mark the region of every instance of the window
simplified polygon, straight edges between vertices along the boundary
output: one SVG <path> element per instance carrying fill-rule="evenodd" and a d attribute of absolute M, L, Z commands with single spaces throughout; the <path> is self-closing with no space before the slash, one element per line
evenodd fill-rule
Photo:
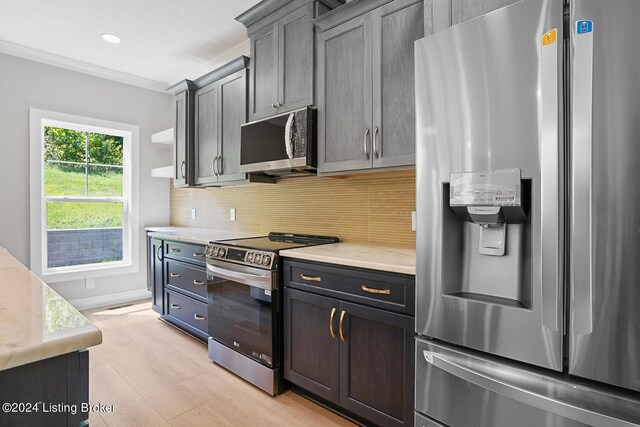
<path fill-rule="evenodd" d="M 137 127 L 128 125 L 38 110 L 31 110 L 31 229 L 31 269 L 48 281 L 53 281 L 137 271 L 138 261 L 133 255 L 138 253 L 137 199 L 134 195 L 133 163 L 137 157 Z"/>

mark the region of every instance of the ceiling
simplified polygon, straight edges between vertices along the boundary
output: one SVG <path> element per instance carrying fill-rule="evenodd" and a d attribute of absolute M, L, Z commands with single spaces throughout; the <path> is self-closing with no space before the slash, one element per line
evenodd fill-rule
<path fill-rule="evenodd" d="M 248 40 L 245 27 L 234 18 L 257 3 L 257 0 L 101 0 L 0 0 L 0 52 L 6 53 L 157 90 L 161 90 L 185 78 L 193 79 L 242 54 L 248 54 Z M 106 43 L 101 37 L 104 32 L 114 34 L 122 38 L 119 44 Z"/>

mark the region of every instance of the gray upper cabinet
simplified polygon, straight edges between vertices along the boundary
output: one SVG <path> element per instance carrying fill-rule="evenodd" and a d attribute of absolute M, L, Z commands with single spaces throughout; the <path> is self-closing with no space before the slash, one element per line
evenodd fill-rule
<path fill-rule="evenodd" d="M 370 16 L 364 15 L 319 34 L 318 40 L 318 165 L 321 172 L 344 170 L 364 169 L 371 167 L 371 141 L 372 119 L 371 111 L 372 101 L 371 86 L 372 82 Z"/>
<path fill-rule="evenodd" d="M 218 186 L 248 182 L 250 178 L 247 174 L 240 173 L 240 137 L 241 125 L 246 123 L 248 110 L 247 85 L 247 66 L 250 58 L 243 56 L 191 82 L 186 80 L 171 87 L 167 90 L 174 95 L 175 117 L 175 172 L 174 183 L 175 187 L 196 186 Z"/>
<path fill-rule="evenodd" d="M 414 82 L 414 41 L 424 37 L 424 5 L 422 1 L 408 0 L 400 0 L 388 4 L 372 12 L 373 40 L 373 122 L 372 151 L 374 168 L 382 167 L 415 165 L 415 105 Z"/>
<path fill-rule="evenodd" d="M 453 25 L 472 19 L 479 16 L 520 1 L 521 0 L 451 0 L 451 20 Z"/>
<path fill-rule="evenodd" d="M 193 166 L 194 150 L 193 143 L 194 139 L 193 132 L 193 117 L 194 111 L 193 82 L 185 80 L 166 90 L 174 95 L 173 104 L 174 128 L 174 185 L 177 187 L 185 187 L 193 184 L 194 180 L 194 170 Z"/>
<path fill-rule="evenodd" d="M 250 41 L 251 62 L 249 84 L 249 119 L 253 121 L 309 105 L 314 104 L 314 32 L 313 19 L 342 4 L 344 0 L 264 0 L 235 19 L 246 26 Z"/>
<path fill-rule="evenodd" d="M 425 30 L 425 11 L 423 0 L 394 0 L 396 1 L 356 2 L 343 7 L 354 9 L 344 15 L 351 19 L 342 23 L 336 11 L 314 22 L 322 30 L 317 36 L 318 171 L 326 173 L 393 167 L 409 167 L 415 165 L 414 62 L 413 44 L 415 40 L 423 37 Z M 360 16 L 349 15 L 360 12 Z M 427 12 L 426 19 L 431 19 Z"/>
<path fill-rule="evenodd" d="M 313 68 L 314 64 L 313 45 L 313 5 L 310 3 L 293 11 L 278 21 L 278 41 L 279 45 L 278 52 L 278 112 L 283 112 L 307 106 L 313 104 Z"/>
<path fill-rule="evenodd" d="M 277 32 L 278 26 L 275 24 L 264 28 L 251 36 L 250 41 L 250 49 L 252 61 L 250 75 L 251 88 L 250 93 L 250 102 L 251 116 L 252 120 L 269 116 L 273 114 L 277 111 L 276 101 L 277 97 L 278 67 L 278 47 Z"/>
<path fill-rule="evenodd" d="M 201 185 L 217 182 L 216 167 L 216 161 L 218 154 L 218 84 L 215 82 L 195 91 L 195 159 L 197 159 L 195 175 L 195 185 Z"/>
<path fill-rule="evenodd" d="M 241 127 L 247 121 L 247 70 L 243 69 L 223 79 L 218 82 L 219 115 L 218 124 L 218 153 L 219 159 L 216 171 L 218 175 L 218 182 L 235 182 L 245 180 L 247 175 L 240 172 L 240 149 Z"/>

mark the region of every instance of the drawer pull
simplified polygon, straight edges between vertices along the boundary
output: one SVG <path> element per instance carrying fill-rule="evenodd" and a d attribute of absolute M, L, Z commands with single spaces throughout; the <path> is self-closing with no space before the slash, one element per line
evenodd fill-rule
<path fill-rule="evenodd" d="M 343 310 L 341 313 L 339 323 L 339 329 L 340 339 L 343 341 L 341 342 L 346 342 L 346 339 L 343 332 L 343 321 L 346 314 L 346 311 Z"/>
<path fill-rule="evenodd" d="M 193 255 L 195 257 L 204 257 L 204 253 L 200 252 L 194 252 Z"/>
<path fill-rule="evenodd" d="M 303 274 L 300 274 L 300 278 L 306 281 L 321 282 L 321 277 L 317 276 L 307 276 Z"/>
<path fill-rule="evenodd" d="M 174 273 L 170 273 L 170 277 L 172 277 L 176 278 L 181 277 L 180 274 Z"/>
<path fill-rule="evenodd" d="M 196 314 L 194 314 L 194 319 L 196 320 L 198 320 L 202 321 L 207 319 L 203 316 Z"/>
<path fill-rule="evenodd" d="M 202 286 L 206 284 L 207 283 L 203 281 L 193 280 L 193 284 L 198 286 Z"/>
<path fill-rule="evenodd" d="M 330 334 L 333 339 L 337 338 L 336 337 L 336 335 L 333 329 L 333 319 L 336 312 L 336 308 L 334 306 L 331 311 L 329 326 Z"/>
<path fill-rule="evenodd" d="M 365 285 L 362 285 L 361 288 L 363 291 L 374 294 L 390 295 L 392 290 L 388 289 L 380 289 L 370 288 Z"/>
<path fill-rule="evenodd" d="M 182 251 L 178 248 L 170 248 L 170 251 L 173 252 L 180 252 Z"/>
<path fill-rule="evenodd" d="M 171 304 L 171 308 L 178 309 L 180 309 L 180 306 L 176 304 Z"/>

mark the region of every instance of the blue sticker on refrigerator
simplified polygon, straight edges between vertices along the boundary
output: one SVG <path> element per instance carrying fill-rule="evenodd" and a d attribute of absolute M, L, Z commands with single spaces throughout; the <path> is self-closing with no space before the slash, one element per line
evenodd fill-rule
<path fill-rule="evenodd" d="M 589 20 L 578 20 L 576 24 L 576 33 L 579 35 L 589 33 L 591 33 L 593 29 L 593 22 Z"/>

